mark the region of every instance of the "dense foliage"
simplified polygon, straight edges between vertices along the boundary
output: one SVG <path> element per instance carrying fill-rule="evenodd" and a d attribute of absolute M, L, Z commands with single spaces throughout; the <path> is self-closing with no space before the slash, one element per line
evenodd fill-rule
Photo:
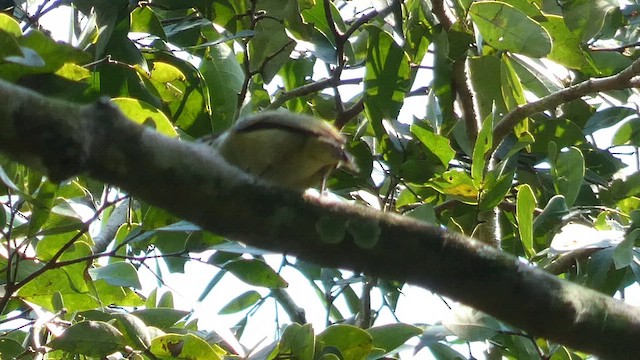
<path fill-rule="evenodd" d="M 637 81 L 627 78 L 575 88 L 570 85 L 619 74 L 637 58 L 639 3 L 610 0 L 427 1 L 411 0 L 332 1 L 328 0 L 160 0 L 148 1 L 104 0 L 44 1 L 36 3 L 3 1 L 0 17 L 0 79 L 75 103 L 90 103 L 106 96 L 132 120 L 185 142 L 227 129 L 244 115 L 267 109 L 285 109 L 329 120 L 349 137 L 349 148 L 361 170 L 356 174 L 338 171 L 327 184 L 333 193 L 380 210 L 401 213 L 478 239 L 561 277 L 613 296 L 635 284 L 640 276 L 636 243 L 640 221 L 640 171 L 630 170 L 622 155 L 635 153 L 640 144 Z M 292 321 L 305 323 L 304 304 L 295 304 L 285 289 L 288 281 L 278 273 L 291 267 L 308 279 L 323 305 L 327 316 L 327 328 L 316 333 L 309 324 L 290 324 L 274 343 L 250 355 L 256 359 L 366 359 L 392 354 L 408 340 L 419 335 L 416 351 L 426 347 L 438 359 L 472 358 L 460 344 L 487 341 L 487 357 L 518 359 L 584 359 L 589 356 L 527 334 L 489 316 L 462 308 L 451 322 L 440 324 L 376 324 L 378 311 L 396 311 L 403 284 L 391 279 L 377 279 L 289 259 L 273 269 L 259 251 L 210 233 L 129 196 L 121 190 L 82 176 L 56 184 L 34 169 L 3 158 L 0 169 L 1 228 L 0 279 L 2 283 L 0 357 L 99 358 L 118 352 L 122 357 L 216 359 L 247 350 L 206 332 L 185 310 L 175 309 L 171 293 L 162 288 L 142 297 L 139 272 L 160 262 L 176 273 L 206 249 L 213 277 L 201 297 L 231 294 L 218 286 L 222 277 L 232 275 L 257 289 L 235 294 L 221 312 L 246 314 L 233 330 L 239 340 L 253 313 L 270 299 L 277 301 Z M 70 32 L 64 42 L 56 42 L 41 21 L 62 8 L 70 15 Z M 552 241 L 566 224 L 582 224 L 587 235 L 570 234 L 563 244 Z"/>

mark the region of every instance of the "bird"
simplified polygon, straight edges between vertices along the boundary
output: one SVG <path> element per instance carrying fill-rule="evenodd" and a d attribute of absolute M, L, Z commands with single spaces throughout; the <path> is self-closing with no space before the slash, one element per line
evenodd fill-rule
<path fill-rule="evenodd" d="M 247 173 L 264 180 L 273 185 L 295 190 L 302 190 L 320 186 L 324 192 L 327 177 L 337 168 L 343 168 L 351 172 L 357 172 L 358 168 L 353 158 L 345 148 L 346 139 L 339 131 L 327 122 L 312 116 L 285 111 L 265 111 L 240 118 L 237 123 L 222 133 L 204 138 L 203 141 L 216 150 L 219 155 L 228 163 Z"/>

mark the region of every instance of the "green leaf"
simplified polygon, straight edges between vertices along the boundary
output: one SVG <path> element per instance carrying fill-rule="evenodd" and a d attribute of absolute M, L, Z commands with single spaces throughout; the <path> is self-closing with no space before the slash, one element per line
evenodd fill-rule
<path fill-rule="evenodd" d="M 365 114 L 372 124 L 378 138 L 385 133 L 382 124 L 383 119 L 396 119 L 402 106 L 406 94 L 410 88 L 410 62 L 408 57 L 401 47 L 396 44 L 391 35 L 374 26 L 366 26 L 369 35 L 367 49 L 367 57 L 364 80 L 364 100 Z"/>
<path fill-rule="evenodd" d="M 411 124 L 410 130 L 421 143 L 432 153 L 439 159 L 443 166 L 448 167 L 449 163 L 455 156 L 455 151 L 452 147 L 449 138 L 437 134 L 426 127 L 426 124 L 415 122 Z"/>
<path fill-rule="evenodd" d="M 166 41 L 167 40 L 167 36 L 159 19 L 150 6 L 138 6 L 130 13 L 131 21 L 130 32 L 139 32 L 154 35 Z"/>
<path fill-rule="evenodd" d="M 334 347 L 339 350 L 343 360 L 359 360 L 363 359 L 370 353 L 373 348 L 373 337 L 364 330 L 350 325 L 344 325 L 340 324 L 330 326 L 321 333 L 317 335 L 317 340 L 323 343 L 325 347 Z"/>
<path fill-rule="evenodd" d="M 113 324 L 123 335 L 127 345 L 136 350 L 145 350 L 151 345 L 151 335 L 146 325 L 142 320 L 135 316 L 127 313 L 112 314 L 115 321 Z"/>
<path fill-rule="evenodd" d="M 494 318 L 480 311 L 465 306 L 461 306 L 453 311 L 453 317 L 442 324 L 454 334 L 464 341 L 481 341 L 490 339 L 501 330 L 502 330 L 499 322 Z"/>
<path fill-rule="evenodd" d="M 617 270 L 630 266 L 633 260 L 634 256 L 634 245 L 636 241 L 640 238 L 640 229 L 636 228 L 626 235 L 624 239 L 621 243 L 616 246 L 613 252 L 613 260 L 616 271 Z"/>
<path fill-rule="evenodd" d="M 629 144 L 635 146 L 640 146 L 640 118 L 635 117 L 630 119 L 625 122 L 618 128 L 613 137 L 612 141 L 613 145 L 624 145 Z"/>
<path fill-rule="evenodd" d="M 372 0 L 371 2 L 375 10 L 381 12 L 390 8 L 392 9 L 390 13 L 384 17 L 384 21 L 393 28 L 395 34 L 400 36 L 404 35 L 403 32 L 403 16 L 402 11 L 403 7 L 399 2 L 392 0 Z"/>
<path fill-rule="evenodd" d="M 535 143 L 531 144 L 531 153 L 548 153 L 548 144 L 551 142 L 555 142 L 560 149 L 563 148 L 582 144 L 587 142 L 582 132 L 581 128 L 571 121 L 567 119 L 545 119 L 540 121 L 536 121 L 531 130 L 531 134 L 535 138 Z"/>
<path fill-rule="evenodd" d="M 15 62 L 14 59 L 18 59 L 23 58 L 24 55 L 18 42 L 13 35 L 6 32 L 0 31 L 0 59 L 6 61 L 10 61 Z"/>
<path fill-rule="evenodd" d="M 426 53 L 431 42 L 430 38 L 432 34 L 429 27 L 422 8 L 423 3 L 420 1 L 413 1 L 408 11 L 408 17 L 406 23 L 406 39 L 405 50 L 410 57 L 413 63 L 421 63 Z"/>
<path fill-rule="evenodd" d="M 89 269 L 89 274 L 93 280 L 103 279 L 108 283 L 112 285 L 130 287 L 138 289 L 142 289 L 142 286 L 138 277 L 138 273 L 133 265 L 127 262 L 120 261 L 120 262 L 111 263 L 103 267 L 93 268 Z"/>
<path fill-rule="evenodd" d="M 584 134 L 591 134 L 598 130 L 611 127 L 633 115 L 636 119 L 639 115 L 638 110 L 631 108 L 614 106 L 595 113 L 587 120 L 583 130 Z"/>
<path fill-rule="evenodd" d="M 371 328 L 366 330 L 371 336 L 373 340 L 373 347 L 384 349 L 386 354 L 390 353 L 402 345 L 411 338 L 422 334 L 423 333 L 422 329 L 412 325 L 401 323 L 395 323 Z"/>
<path fill-rule="evenodd" d="M 337 56 L 334 36 L 328 24 L 323 2 L 316 2 L 313 6 L 302 11 L 302 17 L 306 24 L 305 31 L 297 33 L 294 37 L 298 42 L 298 46 L 302 46 L 310 51 L 319 59 L 329 64 L 337 64 Z M 338 28 L 344 28 L 344 22 L 342 21 L 340 13 L 333 3 L 330 3 L 331 12 L 334 20 Z M 289 25 L 287 30 L 291 31 Z"/>
<path fill-rule="evenodd" d="M 8 15 L 4 13 L 0 13 L 0 30 L 1 30 L 14 37 L 19 37 L 22 35 L 22 31 L 18 22 L 14 19 Z"/>
<path fill-rule="evenodd" d="M 478 116 L 484 120 L 493 113 L 504 114 L 508 113 L 502 92 L 502 81 L 500 77 L 501 72 L 502 62 L 497 56 L 477 56 L 468 59 L 468 64 L 469 80 L 476 96 L 476 100 L 478 108 Z"/>
<path fill-rule="evenodd" d="M 438 221 L 433 204 L 422 204 L 404 214 L 408 216 L 418 220 L 432 224 L 437 224 Z"/>
<path fill-rule="evenodd" d="M 28 236 L 32 236 L 38 231 L 39 231 L 49 218 L 56 196 L 57 191 L 59 186 L 49 181 L 44 181 L 38 189 L 33 205 L 34 205 L 31 216 L 29 220 L 29 227 L 27 233 Z"/>
<path fill-rule="evenodd" d="M 153 326 L 162 329 L 168 328 L 190 313 L 187 311 L 179 310 L 168 308 L 146 308 L 148 309 L 137 310 L 130 313 L 139 318 L 148 326 Z"/>
<path fill-rule="evenodd" d="M 237 296 L 226 304 L 218 313 L 222 315 L 230 314 L 239 312 L 248 308 L 252 306 L 262 299 L 262 296 L 258 292 L 251 290 Z"/>
<path fill-rule="evenodd" d="M 139 305 L 141 302 L 139 297 L 129 289 L 110 285 L 101 279 L 91 283 L 87 273 L 87 261 L 80 261 L 75 263 L 46 271 L 19 289 L 18 294 L 21 298 L 41 306 L 51 311 L 55 309 L 57 300 L 62 295 L 62 302 L 69 311 L 80 311 L 94 308 L 101 306 L 102 302 L 115 305 L 130 306 Z M 77 242 L 61 256 L 60 261 L 73 261 L 91 255 L 91 248 L 85 242 Z"/>
<path fill-rule="evenodd" d="M 296 323 L 292 323 L 285 328 L 278 346 L 278 353 L 284 356 L 302 360 L 313 360 L 314 358 L 316 343 L 314 334 L 312 324 L 307 324 L 301 325 Z"/>
<path fill-rule="evenodd" d="M 428 347 L 435 359 L 440 360 L 454 360 L 463 359 L 466 357 L 449 346 L 439 342 L 429 345 Z"/>
<path fill-rule="evenodd" d="M 21 281 L 34 272 L 38 270 L 43 266 L 42 262 L 38 261 L 23 259 L 17 264 L 15 269 L 12 274 L 15 278 L 16 281 Z M 0 257 L 0 269 L 7 269 L 8 265 L 6 257 Z M 6 284 L 6 276 L 4 277 L 0 277 L 0 285 Z"/>
<path fill-rule="evenodd" d="M 325 5 L 321 2 L 314 2 L 316 3 L 300 12 L 305 23 L 312 25 L 315 29 L 324 35 L 332 45 L 335 45 L 335 40 L 330 26 L 328 22 L 325 10 Z M 334 3 L 330 4 L 331 13 L 335 25 L 338 31 L 346 31 L 346 26 L 339 11 Z M 336 61 L 335 57 L 331 60 Z"/>
<path fill-rule="evenodd" d="M 172 69 L 161 65 L 158 75 L 160 79 L 156 81 L 154 68 L 152 68 L 150 82 L 156 89 L 163 101 L 169 101 L 169 96 L 175 97 L 168 104 L 169 115 L 175 125 L 195 138 L 212 134 L 211 112 L 208 89 L 200 71 L 187 61 L 168 54 L 158 53 L 154 63 L 161 62 L 177 69 L 185 77 L 184 81 L 176 80 L 165 84 L 161 80 L 168 80 L 178 74 Z M 165 89 L 158 90 L 158 86 Z"/>
<path fill-rule="evenodd" d="M 210 94 L 210 105 L 212 110 L 212 114 L 214 131 L 219 132 L 225 130 L 231 126 L 236 119 L 236 115 L 238 108 L 238 94 L 241 90 L 245 76 L 231 48 L 225 44 L 220 44 L 210 47 L 209 56 L 202 61 L 199 68 L 206 83 Z"/>
<path fill-rule="evenodd" d="M 521 58 L 516 56 L 509 56 L 512 65 L 524 89 L 532 93 L 536 96 L 540 98 L 562 89 L 562 87 L 557 83 L 556 78 L 551 72 L 546 72 Z"/>
<path fill-rule="evenodd" d="M 450 170 L 445 172 L 439 177 L 427 184 L 429 186 L 441 193 L 452 197 L 453 198 L 469 204 L 478 204 L 479 189 L 475 186 L 473 181 L 469 174 L 463 171 L 455 170 Z"/>
<path fill-rule="evenodd" d="M 515 158 L 507 158 L 501 162 L 496 169 L 493 169 L 486 173 L 482 188 L 479 205 L 479 211 L 489 211 L 505 200 L 505 197 L 511 188 L 516 171 Z"/>
<path fill-rule="evenodd" d="M 555 189 L 557 194 L 564 195 L 567 204 L 570 208 L 574 203 L 582 186 L 585 173 L 585 165 L 584 158 L 581 151 L 575 147 L 571 147 L 566 151 L 558 153 L 551 149 L 549 155 L 551 166 L 551 174 Z"/>
<path fill-rule="evenodd" d="M 154 61 L 152 67 L 151 71 L 148 77 L 150 83 L 163 101 L 169 103 L 175 101 L 180 101 L 185 94 L 181 89 L 181 85 L 184 86 L 186 78 L 182 71 L 173 65 L 160 61 Z"/>
<path fill-rule="evenodd" d="M 17 359 L 19 355 L 24 353 L 25 350 L 20 343 L 12 339 L 3 337 L 4 338 L 0 338 L 0 357 L 4 359 Z"/>
<path fill-rule="evenodd" d="M 504 54 L 501 58 L 500 74 L 502 94 L 508 111 L 511 111 L 515 109 L 519 106 L 525 104 L 526 100 L 521 81 L 515 71 L 508 55 Z"/>
<path fill-rule="evenodd" d="M 553 15 L 546 15 L 546 21 L 540 24 L 550 33 L 553 40 L 553 47 L 547 58 L 559 64 L 569 68 L 592 72 L 596 71 L 593 66 L 591 56 L 582 45 L 581 41 L 577 35 L 568 29 L 562 17 Z"/>
<path fill-rule="evenodd" d="M 250 72 L 258 72 L 262 75 L 264 82 L 270 82 L 284 64 L 289 58 L 289 56 L 295 46 L 295 42 L 287 37 L 283 24 L 276 19 L 268 17 L 263 17 L 257 23 L 255 27 L 256 34 L 249 43 L 250 67 Z"/>
<path fill-rule="evenodd" d="M 237 278 L 250 285 L 259 286 L 269 288 L 283 288 L 288 286 L 288 283 L 268 265 L 263 261 L 256 259 L 242 259 L 240 260 L 232 261 L 224 265 L 224 269 L 234 274 Z"/>
<path fill-rule="evenodd" d="M 587 41 L 593 38 L 602 30 L 607 14 L 618 7 L 608 0 L 572 0 L 570 1 L 562 1 L 561 5 L 564 21 L 569 29 L 579 35 L 582 41 Z"/>
<path fill-rule="evenodd" d="M 434 48 L 434 53 L 435 57 L 434 61 L 433 82 L 433 92 L 438 100 L 437 104 L 434 103 L 432 107 L 437 107 L 438 117 L 442 118 L 443 126 L 447 132 L 451 123 L 459 123 L 454 116 L 454 111 L 455 91 L 452 86 L 453 82 L 453 61 L 450 56 L 450 45 L 448 36 L 446 31 L 439 31 L 434 34 L 432 41 Z M 433 114 L 432 111 L 427 114 Z"/>
<path fill-rule="evenodd" d="M 565 216 L 569 213 L 569 209 L 563 195 L 555 195 L 549 200 L 542 213 L 535 218 L 533 224 L 534 237 L 536 240 L 536 244 L 547 246 L 554 229 L 562 223 Z M 541 243 L 543 239 L 545 243 Z M 542 238 L 540 241 L 537 239 Z"/>
<path fill-rule="evenodd" d="M 469 9 L 469 14 L 483 36 L 483 40 L 493 47 L 499 50 L 503 50 L 538 58 L 544 57 L 550 53 L 552 45 L 551 38 L 547 31 L 538 23 L 519 10 L 506 3 L 497 1 L 483 1 L 481 2 L 474 2 Z"/>
<path fill-rule="evenodd" d="M 103 357 L 111 354 L 123 348 L 126 343 L 123 334 L 113 326 L 107 323 L 98 321 L 83 321 L 69 327 L 62 335 L 49 342 L 47 346 L 58 350 L 62 350 L 74 354 L 78 354 L 97 357 Z"/>
<path fill-rule="evenodd" d="M 315 63 L 315 59 L 300 58 L 302 59 L 292 59 L 284 65 L 279 74 L 282 79 L 286 91 L 290 91 L 296 88 L 304 85 L 308 83 L 308 79 L 313 76 L 313 68 Z M 301 113 L 307 112 L 309 107 L 305 97 L 296 97 L 286 102 L 286 107 L 291 111 Z"/>
<path fill-rule="evenodd" d="M 175 307 L 173 298 L 173 294 L 171 291 L 167 291 L 162 294 L 160 298 L 157 302 L 157 307 L 162 308 L 173 308 Z"/>
<path fill-rule="evenodd" d="M 18 192 L 20 191 L 16 184 L 15 184 L 6 172 L 2 166 L 0 166 L 0 182 L 10 189 Z"/>
<path fill-rule="evenodd" d="M 474 148 L 472 157 L 471 176 L 475 188 L 480 188 L 483 182 L 486 169 L 486 154 L 491 150 L 493 142 L 492 134 L 493 126 L 493 114 L 486 117 L 478 134 Z"/>
<path fill-rule="evenodd" d="M 84 63 L 91 58 L 88 54 L 67 44 L 57 42 L 41 32 L 34 30 L 17 39 L 24 57 L 19 57 L 5 58 L 4 60 L 13 63 L 0 64 L 0 78 L 10 81 L 14 81 L 25 75 L 32 74 L 39 74 L 52 73 L 59 69 L 67 62 L 76 63 Z"/>
<path fill-rule="evenodd" d="M 4 229 L 7 224 L 7 214 L 4 205 L 0 205 L 0 229 Z"/>
<path fill-rule="evenodd" d="M 342 219 L 338 217 L 326 215 L 321 217 L 316 224 L 316 230 L 320 236 L 322 241 L 326 243 L 333 244 L 341 243 L 345 236 L 346 232 L 346 222 Z"/>
<path fill-rule="evenodd" d="M 81 217 L 71 206 L 66 200 L 57 199 L 58 204 L 52 208 L 48 218 L 39 231 L 37 235 L 48 235 L 72 232 L 77 230 L 80 231 L 86 227 Z"/>
<path fill-rule="evenodd" d="M 36 247 L 36 256 L 42 261 L 48 261 L 65 245 L 74 238 L 76 243 L 81 243 L 88 244 L 92 242 L 87 234 L 85 234 L 78 236 L 74 234 L 64 233 L 44 236 L 41 241 L 39 241 Z M 75 251 L 75 247 L 70 247 L 67 251 L 71 252 Z"/>
<path fill-rule="evenodd" d="M 199 360 L 222 360 L 221 355 L 225 352 L 216 346 L 218 352 L 204 340 L 192 334 L 181 335 L 177 334 L 167 334 L 153 339 L 151 343 L 150 350 L 152 354 L 160 358 Z"/>
<path fill-rule="evenodd" d="M 536 200 L 531 187 L 527 184 L 523 184 L 518 189 L 516 204 L 516 208 L 518 231 L 524 250 L 529 257 L 533 256 L 535 253 L 533 246 L 533 218 L 536 205 Z"/>
<path fill-rule="evenodd" d="M 628 272 L 628 268 L 616 269 L 614 265 L 614 256 L 615 248 L 605 248 L 591 255 L 587 267 L 586 286 L 590 287 L 606 294 L 612 296 L 619 290 Z"/>
<path fill-rule="evenodd" d="M 158 289 L 156 286 L 149 294 L 146 299 L 145 304 L 146 308 L 148 309 L 152 309 L 157 308 L 157 297 Z M 201 301 L 200 298 L 199 301 Z"/>
<path fill-rule="evenodd" d="M 632 59 L 622 53 L 605 51 L 599 51 L 593 52 L 588 53 L 593 63 L 591 66 L 595 67 L 596 70 L 587 71 L 587 69 L 584 69 L 585 73 L 590 75 L 609 76 L 617 74 L 632 64 Z"/>
<path fill-rule="evenodd" d="M 136 123 L 151 127 L 163 134 L 172 137 L 177 137 L 177 133 L 169 119 L 161 111 L 150 104 L 143 101 L 131 98 L 114 98 L 110 100 L 129 118 Z"/>
<path fill-rule="evenodd" d="M 354 243 L 358 246 L 364 249 L 369 249 L 374 247 L 378 242 L 381 230 L 380 226 L 376 220 L 361 218 L 352 218 L 347 221 L 346 226 L 346 230 L 352 235 Z"/>

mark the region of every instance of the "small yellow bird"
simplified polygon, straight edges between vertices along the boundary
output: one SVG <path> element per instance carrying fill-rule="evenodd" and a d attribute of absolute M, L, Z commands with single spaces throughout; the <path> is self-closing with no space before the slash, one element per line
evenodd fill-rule
<path fill-rule="evenodd" d="M 229 163 L 248 173 L 268 181 L 277 186 L 300 190 L 321 185 L 323 190 L 326 179 L 338 166 L 357 173 L 357 168 L 351 156 L 345 149 L 346 140 L 339 131 L 326 122 L 311 116 L 282 111 L 265 111 L 239 120 L 232 128 L 213 138 L 205 141 L 219 152 L 222 157 Z"/>

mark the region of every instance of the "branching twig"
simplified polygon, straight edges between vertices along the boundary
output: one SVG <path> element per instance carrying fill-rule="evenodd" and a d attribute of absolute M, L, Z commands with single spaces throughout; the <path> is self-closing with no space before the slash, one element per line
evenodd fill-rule
<path fill-rule="evenodd" d="M 364 98 L 360 98 L 354 105 L 346 109 L 337 117 L 335 122 L 335 126 L 340 129 L 348 122 L 359 114 L 364 110 Z"/>
<path fill-rule="evenodd" d="M 90 226 L 102 213 L 105 210 L 110 206 L 120 201 L 122 199 L 118 199 L 113 201 L 105 203 L 100 209 L 98 209 L 90 219 L 84 223 L 81 229 L 51 257 L 47 263 L 18 282 L 8 282 L 5 286 L 5 296 L 0 299 L 0 313 L 3 313 L 13 293 L 48 270 L 61 267 L 60 263 L 57 261 L 64 253 L 67 250 L 88 231 Z"/>
<path fill-rule="evenodd" d="M 373 19 L 379 15 L 383 17 L 389 14 L 392 10 L 392 6 L 389 6 L 380 11 L 373 10 L 370 12 L 360 17 L 356 20 L 353 23 L 345 32 L 343 35 L 344 38 L 348 38 L 359 28 Z"/>
<path fill-rule="evenodd" d="M 24 24 L 22 30 L 25 31 L 34 24 L 38 22 L 42 16 L 62 5 L 63 0 L 58 0 L 52 3 L 48 8 L 44 9 L 46 5 L 51 1 L 49 0 L 44 0 L 38 7 L 35 12 L 33 16 L 27 16 L 28 21 Z M 24 14 L 27 14 L 26 10 Z"/>

